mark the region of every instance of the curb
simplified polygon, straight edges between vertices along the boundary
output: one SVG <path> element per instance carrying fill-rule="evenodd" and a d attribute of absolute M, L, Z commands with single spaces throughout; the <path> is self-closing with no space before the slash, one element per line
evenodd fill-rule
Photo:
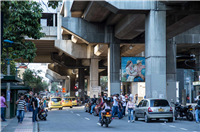
<path fill-rule="evenodd" d="M 39 125 L 37 121 L 34 125 L 33 132 L 39 132 L 39 128 L 38 125 Z"/>

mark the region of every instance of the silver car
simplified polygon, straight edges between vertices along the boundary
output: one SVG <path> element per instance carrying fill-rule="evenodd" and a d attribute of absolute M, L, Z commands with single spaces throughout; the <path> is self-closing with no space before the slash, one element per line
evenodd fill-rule
<path fill-rule="evenodd" d="M 148 99 L 144 99 L 136 106 L 135 111 L 135 120 L 138 120 L 138 118 L 145 118 L 145 122 L 147 123 L 151 121 L 151 119 L 157 119 L 155 120 L 164 119 L 168 119 L 169 122 L 173 122 L 173 110 L 169 103 L 166 99 L 155 99 L 152 98 Z"/>

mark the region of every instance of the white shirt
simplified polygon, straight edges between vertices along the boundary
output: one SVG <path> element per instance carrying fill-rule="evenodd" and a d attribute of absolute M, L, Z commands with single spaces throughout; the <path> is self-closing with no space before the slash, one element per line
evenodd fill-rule
<path fill-rule="evenodd" d="M 122 95 L 122 100 L 123 106 L 126 106 L 126 101 L 125 96 Z"/>
<path fill-rule="evenodd" d="M 116 101 L 117 97 L 114 96 L 113 99 L 114 101 L 113 106 L 118 106 L 118 102 Z"/>
<path fill-rule="evenodd" d="M 133 102 L 133 95 L 131 93 L 129 97 L 131 97 L 132 98 L 132 102 Z"/>
<path fill-rule="evenodd" d="M 200 94 L 199 96 L 198 94 L 197 97 L 196 96 L 195 101 L 198 101 L 199 99 Z"/>
<path fill-rule="evenodd" d="M 36 98 L 38 102 L 38 109 L 39 107 L 39 102 L 40 102 L 39 98 Z"/>

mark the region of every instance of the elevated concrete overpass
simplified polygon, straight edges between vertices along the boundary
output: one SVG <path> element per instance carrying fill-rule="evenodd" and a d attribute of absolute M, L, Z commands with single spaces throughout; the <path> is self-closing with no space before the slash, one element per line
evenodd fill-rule
<path fill-rule="evenodd" d="M 183 54 L 194 53 L 194 48 L 199 47 L 198 29 L 200 24 L 200 10 L 199 8 L 200 2 L 192 2 L 150 1 L 117 1 L 107 0 L 105 1 L 66 1 L 58 8 L 57 15 L 57 27 L 56 34 L 50 32 L 54 30 L 45 30 L 44 32 L 50 33 L 44 39 L 38 40 L 33 40 L 36 44 L 38 57 L 35 58 L 35 62 L 49 62 L 49 69 L 63 76 L 70 76 L 70 91 L 72 96 L 74 93 L 75 80 L 77 74 L 80 88 L 84 90 L 84 79 L 89 77 L 88 82 L 91 84 L 87 87 L 99 86 L 99 75 L 108 75 L 108 88 L 109 94 L 114 93 L 120 93 L 120 86 L 119 73 L 121 56 L 143 56 L 145 51 L 146 65 L 146 91 L 147 97 L 159 97 L 159 94 L 168 99 L 175 98 L 176 66 L 176 54 Z M 73 74 L 73 69 L 77 69 L 78 73 Z M 84 92 L 80 94 L 83 96 Z"/>

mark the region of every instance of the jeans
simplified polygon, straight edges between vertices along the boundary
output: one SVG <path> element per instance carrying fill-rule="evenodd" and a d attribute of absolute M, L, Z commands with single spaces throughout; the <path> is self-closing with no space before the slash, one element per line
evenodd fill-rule
<path fill-rule="evenodd" d="M 121 118 L 120 115 L 118 106 L 113 106 L 112 117 L 116 116 L 115 115 L 115 111 L 116 112 L 118 113 L 118 117 Z"/>
<path fill-rule="evenodd" d="M 7 121 L 5 119 L 5 111 L 6 107 L 1 107 L 1 118 L 3 121 Z"/>
<path fill-rule="evenodd" d="M 25 113 L 24 110 L 17 110 L 17 114 L 18 122 L 22 123 L 24 116 Z"/>
<path fill-rule="evenodd" d="M 26 103 L 27 112 L 29 109 L 29 103 Z"/>
<path fill-rule="evenodd" d="M 99 121 L 101 121 L 101 111 L 103 110 L 100 110 L 99 113 Z"/>
<path fill-rule="evenodd" d="M 35 110 L 33 109 L 32 122 L 35 122 L 37 120 L 37 116 L 38 110 L 36 107 Z"/>
<path fill-rule="evenodd" d="M 91 113 L 90 111 L 91 115 L 93 113 L 93 109 L 94 109 L 96 105 L 95 104 L 91 106 Z"/>
<path fill-rule="evenodd" d="M 196 122 L 200 122 L 199 121 L 200 110 L 196 109 L 195 114 Z"/>
<path fill-rule="evenodd" d="M 129 121 L 131 116 L 132 121 L 134 121 L 133 110 L 132 108 L 128 108 L 128 119 Z"/>
<path fill-rule="evenodd" d="M 125 112 L 126 106 L 123 106 L 122 115 L 126 116 L 125 115 Z"/>
<path fill-rule="evenodd" d="M 43 107 L 44 105 L 44 109 L 46 107 L 46 103 L 44 103 Z"/>

